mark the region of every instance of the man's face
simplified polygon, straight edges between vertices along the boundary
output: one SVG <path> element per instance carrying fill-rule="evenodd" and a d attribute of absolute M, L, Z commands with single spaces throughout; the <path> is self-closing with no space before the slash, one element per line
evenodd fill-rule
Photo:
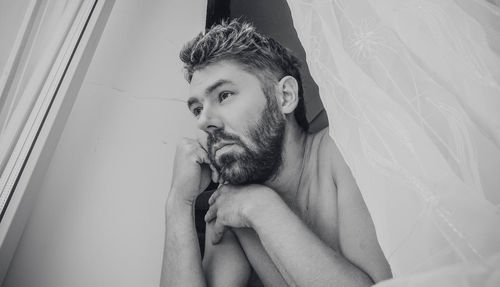
<path fill-rule="evenodd" d="M 209 134 L 207 141 L 209 158 L 220 174 L 222 178 L 232 184 L 262 183 L 275 175 L 281 165 L 284 131 L 286 121 L 280 110 L 274 94 L 274 89 L 264 89 L 259 79 L 254 75 L 242 69 L 240 65 L 231 61 L 220 61 L 195 72 L 193 75 L 190 87 L 190 98 L 188 102 L 189 107 L 198 120 L 198 127 Z"/>

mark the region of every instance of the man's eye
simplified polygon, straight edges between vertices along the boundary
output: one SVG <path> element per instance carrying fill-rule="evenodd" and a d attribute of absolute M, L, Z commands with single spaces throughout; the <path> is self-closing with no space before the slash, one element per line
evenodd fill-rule
<path fill-rule="evenodd" d="M 193 109 L 192 112 L 195 116 L 199 116 L 201 113 L 203 109 L 202 107 L 197 107 Z"/>
<path fill-rule="evenodd" d="M 218 99 L 219 97 L 219 102 L 221 102 L 225 100 L 231 95 L 233 94 L 230 92 L 224 91 L 226 92 L 222 92 L 220 93 Z"/>

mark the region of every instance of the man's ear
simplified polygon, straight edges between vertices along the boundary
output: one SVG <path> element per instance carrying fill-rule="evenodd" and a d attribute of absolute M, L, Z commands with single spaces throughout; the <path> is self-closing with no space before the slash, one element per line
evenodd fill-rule
<path fill-rule="evenodd" d="M 299 100 L 298 87 L 298 82 L 294 77 L 290 76 L 285 76 L 279 81 L 278 86 L 280 96 L 279 97 L 279 103 L 284 114 L 288 114 L 293 113 L 298 104 Z"/>

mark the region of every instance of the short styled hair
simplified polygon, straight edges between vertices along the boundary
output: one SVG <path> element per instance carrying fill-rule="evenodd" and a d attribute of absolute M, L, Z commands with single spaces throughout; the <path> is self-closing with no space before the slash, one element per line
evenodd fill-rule
<path fill-rule="evenodd" d="M 241 22 L 236 19 L 229 22 L 224 21 L 220 24 L 215 25 L 205 31 L 205 33 L 201 33 L 183 47 L 180 53 L 180 58 L 184 64 L 186 80 L 190 83 L 194 72 L 216 62 L 223 60 L 231 60 L 241 64 L 247 71 L 253 74 L 259 79 L 266 89 L 272 86 L 272 80 L 277 81 L 288 75 L 294 77 L 298 83 L 298 87 L 299 101 L 294 113 L 295 118 L 298 124 L 307 132 L 309 124 L 306 118 L 302 82 L 299 70 L 300 66 L 299 60 L 286 48 L 272 38 L 258 33 L 253 25 L 247 22 Z"/>

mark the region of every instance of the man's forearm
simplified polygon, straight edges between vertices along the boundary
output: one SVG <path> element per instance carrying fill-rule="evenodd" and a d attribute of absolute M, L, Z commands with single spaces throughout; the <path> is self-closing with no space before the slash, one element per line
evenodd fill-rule
<path fill-rule="evenodd" d="M 266 251 L 284 278 L 290 286 L 369 286 L 374 284 L 367 274 L 352 264 L 338 252 L 329 247 L 314 234 L 305 225 L 288 207 L 283 201 L 269 208 L 257 209 L 247 212 L 252 226 L 257 233 Z"/>
<path fill-rule="evenodd" d="M 194 204 L 190 204 L 185 202 L 169 198 L 167 201 L 166 212 L 166 221 L 165 244 L 164 248 L 162 272 L 160 287 L 175 286 L 206 286 L 206 284 L 201 263 L 201 257 L 194 222 Z"/>

